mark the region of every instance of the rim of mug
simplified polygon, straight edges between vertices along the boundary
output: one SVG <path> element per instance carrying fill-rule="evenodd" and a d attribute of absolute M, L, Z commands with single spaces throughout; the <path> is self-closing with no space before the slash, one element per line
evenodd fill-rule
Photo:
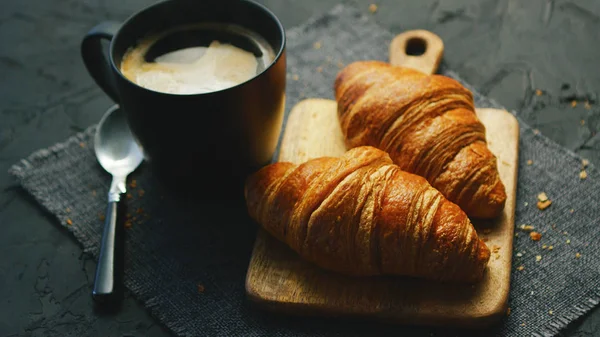
<path fill-rule="evenodd" d="M 285 50 L 287 39 L 284 27 L 279 18 L 269 9 L 265 6 L 252 0 L 239 0 L 235 2 L 243 2 L 256 7 L 268 15 L 276 24 L 279 30 L 282 39 L 275 57 L 273 59 L 270 64 L 261 71 L 249 79 L 233 86 L 218 90 L 202 93 L 181 94 L 173 93 L 168 93 L 147 88 L 140 85 L 132 81 L 123 74 L 118 66 L 115 64 L 113 55 L 114 51 L 114 46 L 116 38 L 124 27 L 133 19 L 155 8 L 169 3 L 176 2 L 172 0 L 164 0 L 148 6 L 128 17 L 121 25 L 109 45 L 109 61 L 111 66 L 124 80 L 137 87 L 158 94 L 170 96 L 186 96 L 209 95 L 224 92 L 250 83 L 269 70 L 279 61 Z"/>

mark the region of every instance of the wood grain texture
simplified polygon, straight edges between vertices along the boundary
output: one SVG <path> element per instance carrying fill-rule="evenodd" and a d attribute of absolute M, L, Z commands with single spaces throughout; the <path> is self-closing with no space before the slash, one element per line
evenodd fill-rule
<path fill-rule="evenodd" d="M 480 236 L 486 239 L 488 245 L 493 252 L 483 281 L 475 286 L 467 285 L 445 284 L 404 277 L 387 277 L 356 278 L 336 274 L 319 268 L 300 259 L 294 252 L 262 230 L 259 231 L 246 278 L 246 290 L 250 299 L 268 309 L 295 314 L 320 315 L 356 315 L 400 323 L 466 326 L 485 326 L 497 321 L 506 313 L 510 281 L 515 201 L 518 146 L 518 124 L 515 118 L 506 111 L 491 109 L 477 109 L 477 114 L 486 127 L 488 143 L 492 151 L 498 158 L 500 175 L 507 189 L 507 201 L 503 216 L 485 223 L 474 222 Z M 335 101 L 320 99 L 308 99 L 297 104 L 291 111 L 282 141 L 279 160 L 300 163 L 312 158 L 323 156 L 338 156 L 346 151 L 338 121 Z"/>

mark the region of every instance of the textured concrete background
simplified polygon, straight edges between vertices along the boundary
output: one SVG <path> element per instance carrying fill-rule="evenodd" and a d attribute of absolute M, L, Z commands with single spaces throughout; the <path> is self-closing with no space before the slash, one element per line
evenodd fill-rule
<path fill-rule="evenodd" d="M 378 23 L 394 32 L 418 28 L 430 29 L 443 38 L 446 46 L 445 61 L 469 82 L 505 106 L 518 111 L 521 117 L 550 138 L 589 159 L 593 164 L 600 165 L 600 112 L 598 98 L 600 75 L 597 64 L 600 60 L 600 2 L 595 0 L 477 0 L 361 1 L 355 3 L 367 13 L 370 2 L 377 3 L 379 10 L 372 16 Z M 111 102 L 95 85 L 85 70 L 79 55 L 79 45 L 82 35 L 97 22 L 109 19 L 120 21 L 153 1 L 137 0 L 2 0 L 0 4 L 0 172 L 5 172 L 13 163 L 37 149 L 51 145 L 97 122 Z M 118 314 L 95 312 L 89 295 L 96 263 L 85 255 L 67 232 L 54 225 L 53 218 L 41 210 L 6 173 L 0 174 L 0 336 L 67 336 L 74 331 L 85 331 L 93 336 L 169 336 L 168 332 L 156 322 L 129 296 Z M 310 16 L 327 10 L 335 5 L 335 1 L 303 0 L 263 0 L 281 19 L 287 28 L 302 23 Z M 568 327 L 563 336 L 600 336 L 600 308 Z"/>

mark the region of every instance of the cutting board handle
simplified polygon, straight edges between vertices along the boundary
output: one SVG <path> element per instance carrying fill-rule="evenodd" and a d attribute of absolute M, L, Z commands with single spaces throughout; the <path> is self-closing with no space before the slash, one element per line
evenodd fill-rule
<path fill-rule="evenodd" d="M 444 47 L 442 39 L 432 32 L 425 30 L 410 30 L 396 36 L 392 41 L 390 45 L 390 63 L 395 66 L 401 66 L 415 69 L 427 74 L 432 74 L 436 72 L 441 61 L 443 53 Z"/>

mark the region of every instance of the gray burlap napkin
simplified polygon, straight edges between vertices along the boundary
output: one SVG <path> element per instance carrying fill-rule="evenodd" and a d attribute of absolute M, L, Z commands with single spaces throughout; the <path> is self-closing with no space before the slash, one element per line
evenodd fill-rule
<path fill-rule="evenodd" d="M 459 330 L 445 331 L 428 327 L 414 327 L 324 318 L 294 318 L 260 311 L 245 300 L 244 281 L 256 228 L 241 206 L 206 202 L 184 202 L 163 196 L 150 172 L 143 167 L 133 174 L 129 197 L 131 216 L 126 241 L 126 286 L 162 323 L 179 336 L 320 336 L 328 335 L 351 336 L 393 335 L 414 336 L 466 335 L 474 333 Z M 510 301 L 511 313 L 497 327 L 478 333 L 488 336 L 551 336 L 597 304 L 600 297 L 600 211 L 598 206 L 599 174 L 595 168 L 587 167 L 587 179 L 580 180 L 581 159 L 536 132 L 521 121 L 521 138 L 516 223 L 534 226 L 544 236 L 541 242 L 532 242 L 524 231 L 515 238 L 513 273 Z M 109 176 L 99 167 L 93 154 L 92 128 L 50 148 L 38 151 L 14 166 L 11 171 L 28 191 L 70 231 L 86 250 L 96 255 L 98 251 Z M 364 59 L 386 60 L 392 34 L 382 29 L 354 9 L 340 5 L 328 13 L 288 32 L 288 109 L 303 98 L 314 97 L 332 98 L 332 82 L 340 67 L 353 61 Z M 537 194 L 543 190 L 553 202 L 543 213 L 535 207 Z M 476 92 L 476 102 L 479 107 L 500 107 Z M 450 70 L 443 68 L 441 73 L 457 78 Z M 542 249 L 542 244 L 554 246 L 552 250 Z"/>

